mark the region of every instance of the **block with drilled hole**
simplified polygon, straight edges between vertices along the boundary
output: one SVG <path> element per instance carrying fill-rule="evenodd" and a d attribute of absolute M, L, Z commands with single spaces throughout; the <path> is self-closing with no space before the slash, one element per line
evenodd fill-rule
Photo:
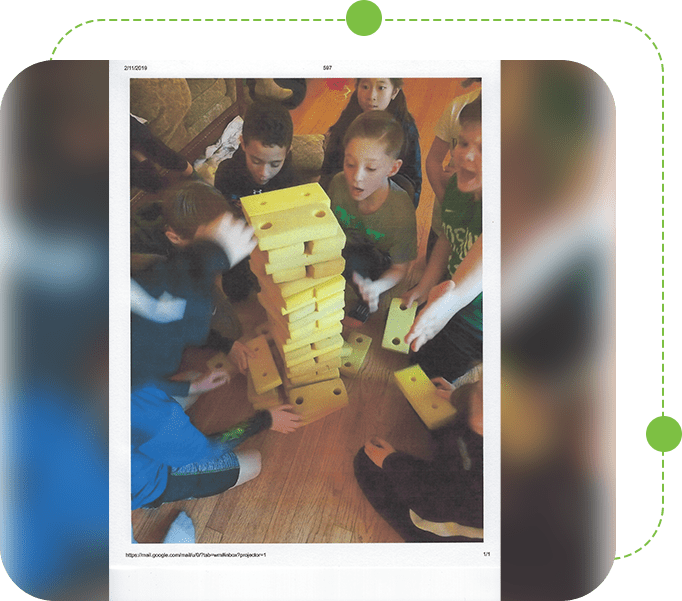
<path fill-rule="evenodd" d="M 246 219 L 251 225 L 253 217 L 270 213 L 284 211 L 310 204 L 316 204 L 321 203 L 329 207 L 330 199 L 319 184 L 311 183 L 240 198 Z"/>
<path fill-rule="evenodd" d="M 280 271 L 300 267 L 316 265 L 340 259 L 340 255 L 339 251 L 316 255 L 303 254 L 284 258 L 273 261 L 268 261 L 268 254 L 275 251 L 263 251 L 257 248 L 251 252 L 251 260 L 260 266 L 264 270 L 266 274 L 275 275 Z M 317 276 L 311 272 L 310 277 L 316 278 L 325 277 L 325 274 L 318 270 Z M 332 271 L 329 266 L 326 271 Z M 329 273 L 328 275 L 336 275 L 336 273 Z M 277 282 L 277 278 L 273 279 Z"/>
<path fill-rule="evenodd" d="M 247 376 L 247 397 L 249 401 L 256 410 L 266 409 L 280 405 L 282 402 L 277 388 L 272 389 L 260 395 L 256 393 L 252 379 L 249 373 Z"/>
<path fill-rule="evenodd" d="M 363 365 L 372 341 L 370 337 L 363 333 L 357 331 L 353 331 L 347 335 L 347 343 L 351 346 L 352 350 L 349 356 L 345 357 L 341 364 L 340 369 L 341 374 L 350 377 L 355 377 L 359 372 Z"/>
<path fill-rule="evenodd" d="M 206 364 L 210 371 L 219 370 L 225 370 L 231 377 L 239 373 L 239 369 L 224 352 L 219 352 L 208 360 Z"/>
<path fill-rule="evenodd" d="M 345 261 L 341 256 L 328 261 L 307 265 L 306 272 L 309 277 L 318 278 L 339 275 L 343 273 L 345 266 Z"/>
<path fill-rule="evenodd" d="M 425 374 L 419 365 L 414 365 L 404 369 L 394 372 L 395 379 L 400 389 L 428 429 L 435 430 L 451 422 L 456 417 L 456 411 L 448 400 L 438 395 L 436 387 Z"/>
<path fill-rule="evenodd" d="M 329 206 L 323 203 L 317 202 L 277 212 L 250 216 L 252 226 L 261 250 L 269 250 L 290 245 L 308 240 L 333 236 L 338 230 L 338 223 Z"/>
<path fill-rule="evenodd" d="M 312 255 L 318 254 L 322 254 L 330 252 L 337 252 L 340 254 L 346 243 L 346 235 L 340 227 L 339 230 L 332 236 L 320 239 L 310 240 L 305 243 L 305 252 Z"/>
<path fill-rule="evenodd" d="M 391 302 L 389 310 L 385 329 L 382 341 L 382 347 L 386 349 L 396 351 L 405 354 L 409 354 L 409 345 L 403 340 L 414 323 L 417 307 L 417 303 L 413 303 L 411 307 L 406 307 L 402 302 L 400 298 L 394 298 Z"/>
<path fill-rule="evenodd" d="M 293 407 L 293 412 L 301 416 L 303 424 L 308 424 L 324 417 L 335 411 L 348 405 L 348 396 L 342 380 L 338 378 L 291 389 L 288 393 L 290 403 Z"/>
<path fill-rule="evenodd" d="M 348 357 L 352 353 L 352 349 L 351 345 L 347 342 L 345 340 L 340 350 L 340 356 L 343 357 Z"/>
<path fill-rule="evenodd" d="M 282 384 L 282 381 L 276 366 L 266 338 L 265 336 L 260 336 L 247 342 L 246 345 L 255 353 L 255 357 L 248 357 L 249 372 L 252 378 L 255 390 L 257 394 L 263 394 L 268 391 L 273 389 Z"/>
<path fill-rule="evenodd" d="M 265 254 L 265 263 L 278 263 L 293 257 L 298 257 L 303 255 L 305 251 L 305 244 L 300 242 L 295 244 L 267 251 L 263 251 Z"/>
<path fill-rule="evenodd" d="M 338 379 L 340 377 L 340 373 L 338 369 L 322 369 L 317 371 L 304 374 L 300 376 L 294 376 L 290 379 L 284 378 L 284 387 L 287 391 L 293 388 L 328 380 Z"/>

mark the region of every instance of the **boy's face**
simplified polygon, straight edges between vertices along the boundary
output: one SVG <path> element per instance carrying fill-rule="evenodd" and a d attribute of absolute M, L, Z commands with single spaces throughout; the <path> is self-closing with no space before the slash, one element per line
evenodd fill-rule
<path fill-rule="evenodd" d="M 390 79 L 383 78 L 377 79 L 360 79 L 357 86 L 358 102 L 363 112 L 367 112 L 371 110 L 386 110 L 392 100 L 396 97 L 400 90 L 391 84 Z"/>
<path fill-rule="evenodd" d="M 354 138 L 346 144 L 344 159 L 344 173 L 351 197 L 358 202 L 366 199 L 377 191 L 386 188 L 388 177 L 396 174 L 402 164 L 401 160 L 393 158 L 386 154 L 385 144 L 377 140 L 362 138 Z"/>
<path fill-rule="evenodd" d="M 477 196 L 481 196 L 482 186 L 482 141 L 481 137 L 482 129 L 480 123 L 468 123 L 463 126 L 459 136 L 457 144 L 452 153 L 455 172 L 457 176 L 458 189 L 463 192 L 474 192 Z"/>
<path fill-rule="evenodd" d="M 288 149 L 280 146 L 264 146 L 260 141 L 253 139 L 245 144 L 242 137 L 241 144 L 246 156 L 246 164 L 249 172 L 254 182 L 258 185 L 262 186 L 268 183 L 271 179 L 277 175 L 282 168 L 287 155 Z"/>

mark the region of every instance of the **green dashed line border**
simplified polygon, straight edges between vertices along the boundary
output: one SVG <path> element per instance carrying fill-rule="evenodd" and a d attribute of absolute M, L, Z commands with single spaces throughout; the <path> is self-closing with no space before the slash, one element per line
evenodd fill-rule
<path fill-rule="evenodd" d="M 531 23 L 615 23 L 632 27 L 647 38 L 654 48 L 661 64 L 661 99 L 665 98 L 663 58 L 656 43 L 644 30 L 633 23 L 620 19 L 507 19 L 383 19 L 382 22 L 391 23 L 444 23 L 470 21 L 485 23 L 506 23 L 510 22 Z M 50 55 L 50 60 L 54 59 L 55 54 L 67 37 L 85 25 L 108 22 L 133 23 L 159 22 L 176 23 L 193 23 L 198 22 L 221 23 L 239 22 L 266 23 L 295 22 L 306 23 L 336 22 L 345 23 L 347 19 L 226 19 L 94 19 L 82 22 L 67 31 L 58 40 Z M 664 500 L 664 467 L 665 453 L 661 453 L 662 457 L 661 464 L 661 516 L 652 534 L 643 545 L 632 552 L 624 555 L 616 555 L 615 560 L 627 559 L 636 555 L 648 546 L 656 536 L 662 524 L 665 505 Z M 664 316 L 665 279 L 664 275 L 665 219 L 665 208 L 664 195 L 661 199 L 662 213 L 661 254 L 662 258 L 661 275 L 662 292 L 661 303 L 661 311 Z M 662 343 L 661 365 L 663 374 L 665 373 L 664 348 Z M 662 185 L 661 193 L 663 194 L 663 158 L 661 175 Z M 661 398 L 663 404 L 665 397 L 663 388 Z M 663 136 L 660 143 L 663 149 Z M 663 339 L 664 326 L 661 333 Z M 664 114 L 662 109 L 661 115 L 662 119 Z"/>

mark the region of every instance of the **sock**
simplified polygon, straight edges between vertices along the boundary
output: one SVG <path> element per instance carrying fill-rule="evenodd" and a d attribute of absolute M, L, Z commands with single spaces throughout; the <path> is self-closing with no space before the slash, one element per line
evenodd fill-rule
<path fill-rule="evenodd" d="M 163 543 L 168 544 L 195 543 L 195 529 L 191 519 L 183 510 L 177 517 L 170 527 L 164 539 Z"/>

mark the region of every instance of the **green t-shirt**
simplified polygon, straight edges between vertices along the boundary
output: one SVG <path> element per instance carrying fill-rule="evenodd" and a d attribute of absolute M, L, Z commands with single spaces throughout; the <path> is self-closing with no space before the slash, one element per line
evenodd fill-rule
<path fill-rule="evenodd" d="M 448 270 L 451 277 L 482 232 L 482 202 L 474 200 L 473 193 L 462 193 L 457 186 L 457 176 L 453 174 L 445 190 L 442 206 L 442 222 L 444 231 L 451 245 L 451 251 L 448 262 Z M 459 315 L 478 329 L 482 331 L 482 294 L 479 294 L 472 302 L 460 311 Z"/>
<path fill-rule="evenodd" d="M 344 174 L 340 173 L 333 178 L 328 191 L 334 213 L 344 231 L 355 230 L 361 231 L 373 245 L 390 256 L 394 264 L 401 264 L 417 258 L 417 232 L 415 208 L 409 195 L 401 188 L 389 179 L 390 189 L 386 200 L 376 212 L 369 215 L 360 215 L 357 202 L 350 196 Z"/>

